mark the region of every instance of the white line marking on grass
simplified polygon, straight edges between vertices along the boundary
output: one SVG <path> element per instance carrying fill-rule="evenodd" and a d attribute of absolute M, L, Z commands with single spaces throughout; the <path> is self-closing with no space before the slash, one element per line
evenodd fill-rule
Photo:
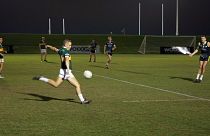
<path fill-rule="evenodd" d="M 106 79 L 115 80 L 116 81 L 125 83 L 137 86 L 139 86 L 152 89 L 157 90 L 164 92 L 172 93 L 175 94 L 188 97 L 191 98 L 192 98 L 205 101 L 210 101 L 210 99 L 203 98 L 195 96 L 182 93 L 177 92 L 164 89 L 159 88 L 146 85 L 134 83 L 127 81 L 118 79 L 105 76 L 94 74 L 94 76 L 101 77 Z"/>
<path fill-rule="evenodd" d="M 135 103 L 148 102 L 176 102 L 189 101 L 204 101 L 206 100 L 196 99 L 180 99 L 174 100 L 170 99 L 172 100 L 141 100 L 127 101 L 122 101 L 125 103 Z"/>
<path fill-rule="evenodd" d="M 159 88 L 146 85 L 142 84 L 139 84 L 123 80 L 109 77 L 108 76 L 104 76 L 96 74 L 93 74 L 93 76 L 95 76 L 107 79 L 113 80 L 124 83 L 133 85 L 143 87 L 152 89 L 164 92 L 172 93 L 178 95 L 187 97 L 196 99 L 204 101 L 210 101 L 210 99 L 203 98 L 191 95 L 186 94 L 173 91 L 167 90 L 168 89 L 163 89 Z M 81 74 L 81 71 L 78 71 L 74 70 L 76 72 L 80 72 Z"/>

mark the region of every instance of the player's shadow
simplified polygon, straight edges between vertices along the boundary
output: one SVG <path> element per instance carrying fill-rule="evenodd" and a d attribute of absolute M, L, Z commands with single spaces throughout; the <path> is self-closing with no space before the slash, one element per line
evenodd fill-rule
<path fill-rule="evenodd" d="M 76 103 L 80 104 L 80 102 L 74 101 L 76 100 L 69 98 L 71 99 L 63 99 L 51 97 L 38 94 L 32 93 L 19 93 L 22 94 L 32 96 L 36 98 L 37 99 L 23 98 L 25 100 L 40 101 L 45 101 L 45 102 L 54 100 L 61 101 L 65 101 L 69 102 Z"/>
<path fill-rule="evenodd" d="M 181 77 L 175 77 L 171 76 L 168 78 L 173 79 L 179 79 L 192 82 L 195 80 L 193 78 Z"/>

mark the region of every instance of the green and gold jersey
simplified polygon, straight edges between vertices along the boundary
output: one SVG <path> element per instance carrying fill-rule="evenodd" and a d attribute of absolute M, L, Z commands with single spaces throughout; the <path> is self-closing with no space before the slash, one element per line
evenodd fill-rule
<path fill-rule="evenodd" d="M 68 50 L 64 47 L 63 47 L 59 49 L 58 52 L 59 55 L 61 60 L 61 68 L 63 69 L 67 69 L 67 67 L 65 61 L 65 57 L 69 57 L 70 59 L 70 54 L 69 50 Z"/>

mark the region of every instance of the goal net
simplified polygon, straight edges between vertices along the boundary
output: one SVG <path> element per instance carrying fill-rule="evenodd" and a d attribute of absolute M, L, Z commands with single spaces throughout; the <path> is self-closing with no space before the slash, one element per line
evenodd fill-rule
<path fill-rule="evenodd" d="M 196 36 L 145 36 L 139 48 L 138 52 L 142 54 L 150 54 L 154 53 L 155 54 L 160 53 L 160 48 L 163 47 L 191 47 L 195 48 L 196 44 Z"/>

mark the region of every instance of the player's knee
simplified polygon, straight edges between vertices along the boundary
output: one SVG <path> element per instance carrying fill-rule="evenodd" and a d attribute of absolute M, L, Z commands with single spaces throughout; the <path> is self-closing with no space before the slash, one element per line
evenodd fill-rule
<path fill-rule="evenodd" d="M 56 88 L 58 88 L 59 84 L 54 84 L 52 85 Z"/>
<path fill-rule="evenodd" d="M 78 83 L 74 86 L 78 89 L 80 89 L 80 84 Z"/>

